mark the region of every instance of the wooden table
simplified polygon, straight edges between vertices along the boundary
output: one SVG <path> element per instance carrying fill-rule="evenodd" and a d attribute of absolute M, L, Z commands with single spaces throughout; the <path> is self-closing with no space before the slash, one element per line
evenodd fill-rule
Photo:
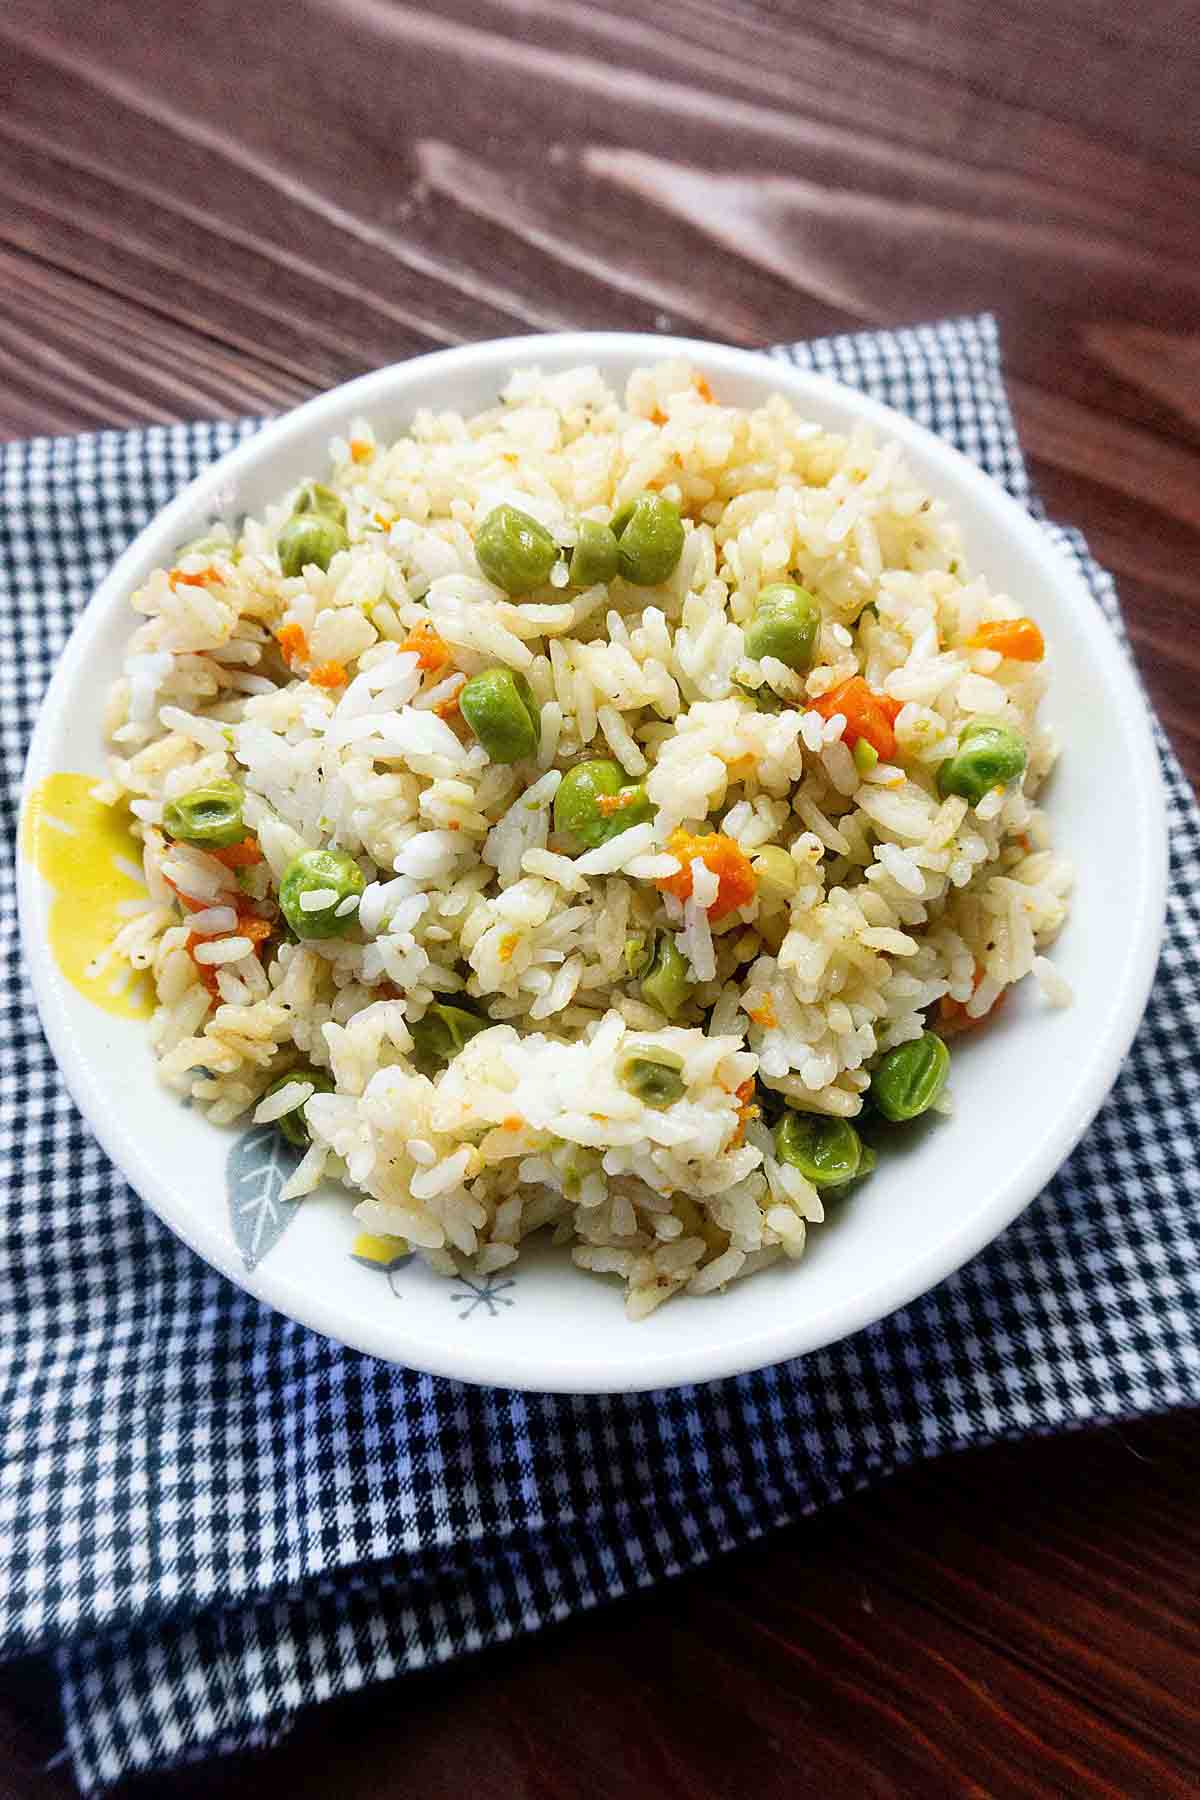
<path fill-rule="evenodd" d="M 380 0 L 196 0 L 177 8 L 125 0 L 20 0 L 0 16 L 0 433 L 13 435 L 281 408 L 356 372 L 447 342 L 564 325 L 674 330 L 750 344 L 987 307 L 999 313 L 1022 436 L 1051 511 L 1080 525 L 1117 576 L 1145 678 L 1192 776 L 1200 774 L 1200 33 L 1185 0 L 844 1 L 818 6 L 778 0 L 446 0 L 432 8 Z M 172 1794 L 510 1797 L 975 1794 L 1194 1795 L 1200 1788 L 1200 1525 L 1194 1419 L 1179 1416 L 1072 1439 L 998 1447 L 903 1476 L 714 1569 L 502 1653 L 319 1710 L 272 1756 L 133 1786 Z M 71 1792 L 45 1676 L 0 1672 L 0 1796 L 30 1800 Z"/>

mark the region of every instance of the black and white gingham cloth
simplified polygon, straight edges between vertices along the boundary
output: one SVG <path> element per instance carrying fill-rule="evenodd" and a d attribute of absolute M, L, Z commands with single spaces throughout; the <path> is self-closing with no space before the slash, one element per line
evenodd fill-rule
<path fill-rule="evenodd" d="M 3 867 L 0 1074 L 0 1654 L 43 1651 L 57 1662 L 70 1749 L 81 1786 L 94 1791 L 128 1771 L 273 1740 L 302 1705 L 507 1638 L 705 1561 L 912 1459 L 1004 1434 L 1046 1431 L 1200 1400 L 1199 1056 L 1200 815 L 1162 736 L 1173 846 L 1168 933 L 1150 1009 L 1110 1100 L 1072 1158 L 1037 1202 L 988 1251 L 909 1309 L 819 1355 L 713 1385 L 628 1397 L 542 1397 L 471 1388 L 399 1370 L 337 1347 L 277 1315 L 207 1268 L 143 1207 L 93 1142 L 60 1084 L 41 1035 L 17 950 L 10 857 Z M 251 422 L 170 427 L 10 445 L 0 451 L 0 751 L 9 842 L 23 757 L 38 699 L 75 616 L 119 550 L 186 479 L 252 429 Z M 1001 379 L 994 324 L 987 318 L 832 340 L 779 353 L 874 393 L 953 440 L 1032 505 Z M 1114 589 L 1076 534 L 1046 526 L 1074 558 L 1116 631 L 1122 630 Z"/>

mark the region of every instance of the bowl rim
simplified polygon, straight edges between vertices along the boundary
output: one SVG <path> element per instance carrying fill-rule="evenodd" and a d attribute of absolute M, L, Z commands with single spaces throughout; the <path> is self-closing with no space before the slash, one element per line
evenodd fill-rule
<path fill-rule="evenodd" d="M 69 1093 L 106 1154 L 160 1219 L 211 1266 L 291 1319 L 343 1345 L 391 1363 L 467 1382 L 534 1392 L 626 1392 L 665 1388 L 731 1376 L 817 1350 L 867 1327 L 922 1295 L 988 1245 L 1032 1201 L 1070 1154 L 1108 1095 L 1142 1017 L 1158 961 L 1166 906 L 1168 852 L 1165 791 L 1147 703 L 1132 663 L 1070 560 L 1019 502 L 959 449 L 907 416 L 854 388 L 762 351 L 648 333 L 575 331 L 494 339 L 429 353 L 353 378 L 272 420 L 210 465 L 151 519 L 109 570 L 77 618 L 39 707 L 21 784 L 19 819 L 36 784 L 53 771 L 50 756 L 55 724 L 86 665 L 90 646 L 114 608 L 125 603 L 138 565 L 217 501 L 221 490 L 286 450 L 299 433 L 336 429 L 410 384 L 421 389 L 462 373 L 551 357 L 558 367 L 591 360 L 658 361 L 681 355 L 713 372 L 775 380 L 798 402 L 822 395 L 934 464 L 948 464 L 976 507 L 1036 559 L 1082 623 L 1120 708 L 1125 737 L 1132 747 L 1143 855 L 1134 916 L 1129 921 L 1130 954 L 1112 971 L 1117 986 L 1107 1028 L 1097 1040 L 1060 1123 L 995 1185 L 987 1208 L 890 1275 L 819 1310 L 701 1346 L 656 1346 L 633 1324 L 627 1352 L 607 1356 L 602 1369 L 560 1341 L 550 1367 L 533 1352 L 493 1340 L 477 1346 L 469 1334 L 431 1345 L 397 1313 L 389 1314 L 387 1330 L 265 1262 L 248 1272 L 220 1228 L 224 1214 L 200 1217 L 176 1200 L 169 1183 L 136 1139 L 111 1120 L 100 1083 L 74 1036 L 67 986 L 52 968 L 46 942 L 37 929 L 40 878 L 27 858 L 17 855 L 21 944 L 45 1034 Z"/>

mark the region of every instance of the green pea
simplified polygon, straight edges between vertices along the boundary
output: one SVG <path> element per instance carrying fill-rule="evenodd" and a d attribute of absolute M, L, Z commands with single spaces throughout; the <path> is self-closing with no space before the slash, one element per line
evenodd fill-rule
<path fill-rule="evenodd" d="M 331 850 L 304 850 L 287 866 L 280 884 L 279 903 L 286 920 L 300 939 L 322 939 L 344 934 L 356 921 L 358 900 L 365 886 L 365 879 L 359 867 L 346 852 Z M 302 897 L 327 891 L 334 896 L 311 910 L 301 906 Z M 355 902 L 354 907 L 339 911 L 351 897 Z"/>
<path fill-rule="evenodd" d="M 640 1045 L 625 1056 L 617 1068 L 618 1079 L 627 1091 L 653 1108 L 662 1109 L 681 1099 L 687 1090 L 681 1071 L 685 1065 L 683 1057 L 669 1050 L 655 1046 Z"/>
<path fill-rule="evenodd" d="M 668 500 L 656 493 L 644 492 L 614 515 L 610 526 L 618 541 L 619 572 L 626 581 L 638 586 L 656 586 L 668 579 L 679 563 L 685 540 L 684 528 L 678 509 Z"/>
<path fill-rule="evenodd" d="M 585 850 L 596 848 L 631 826 L 648 821 L 654 813 L 642 783 L 628 783 L 623 768 L 613 759 L 592 759 L 576 765 L 565 775 L 556 792 L 553 813 L 555 830 L 573 836 Z"/>
<path fill-rule="evenodd" d="M 693 985 L 688 974 L 688 964 L 670 932 L 664 931 L 658 934 L 652 961 L 648 970 L 641 980 L 641 993 L 644 1000 L 672 1019 L 681 1011 L 692 993 Z"/>
<path fill-rule="evenodd" d="M 1027 763 L 1027 750 L 1023 738 L 1008 725 L 999 720 L 980 717 L 970 721 L 961 731 L 957 755 L 942 763 L 938 771 L 938 789 L 943 796 L 957 795 L 976 806 L 993 787 L 1007 784 L 1021 775 Z"/>
<path fill-rule="evenodd" d="M 559 556 L 558 548 L 552 535 L 533 517 L 511 505 L 503 504 L 492 510 L 478 528 L 475 541 L 476 558 L 485 577 L 512 596 L 527 594 L 545 584 Z"/>
<path fill-rule="evenodd" d="M 427 1064 L 444 1064 L 452 1060 L 470 1039 L 489 1027 L 490 1021 L 460 1007 L 435 1002 L 428 1007 L 420 1020 L 410 1023 L 409 1027 L 418 1059 Z"/>
<path fill-rule="evenodd" d="M 234 781 L 221 779 L 194 789 L 187 794 L 165 805 L 163 811 L 163 828 L 171 838 L 201 847 L 223 848 L 242 842 L 246 835 L 243 817 L 243 791 Z"/>
<path fill-rule="evenodd" d="M 334 1092 L 334 1084 L 328 1073 L 303 1065 L 273 1080 L 264 1092 L 262 1099 L 270 1097 L 293 1082 L 308 1082 L 318 1092 Z M 273 1121 L 285 1140 L 297 1148 L 306 1149 L 312 1141 L 304 1112 L 305 1101 Z"/>
<path fill-rule="evenodd" d="M 459 692 L 459 709 L 493 763 L 512 764 L 536 754 L 540 739 L 540 710 L 524 674 L 497 666 L 469 678 Z"/>
<path fill-rule="evenodd" d="M 304 485 L 293 507 L 293 516 L 314 513 L 333 519 L 338 525 L 345 527 L 347 520 L 346 507 L 340 496 L 333 490 L 321 483 L 309 482 Z"/>
<path fill-rule="evenodd" d="M 615 534 L 609 526 L 585 519 L 580 525 L 578 539 L 571 556 L 569 567 L 569 580 L 575 586 L 588 587 L 612 581 L 619 569 L 619 547 Z"/>
<path fill-rule="evenodd" d="M 299 576 L 307 566 L 314 565 L 324 571 L 328 569 L 334 555 L 348 547 L 349 541 L 345 527 L 335 519 L 320 512 L 293 513 L 279 534 L 277 547 L 282 573 L 289 578 Z"/>
<path fill-rule="evenodd" d="M 874 1167 L 874 1156 L 864 1144 L 855 1128 L 843 1119 L 789 1111 L 781 1118 L 775 1130 L 775 1151 L 778 1159 L 795 1167 L 817 1188 L 844 1186 Z"/>
<path fill-rule="evenodd" d="M 767 585 L 759 591 L 751 618 L 745 629 L 745 653 L 753 658 L 773 657 L 795 672 L 805 672 L 812 666 L 821 620 L 820 608 L 814 596 L 804 588 L 790 581 Z"/>
<path fill-rule="evenodd" d="M 891 1122 L 903 1122 L 916 1118 L 932 1106 L 943 1090 L 949 1073 L 950 1058 L 946 1043 L 934 1033 L 925 1031 L 920 1038 L 898 1045 L 885 1054 L 873 1072 L 870 1093 L 879 1111 Z"/>

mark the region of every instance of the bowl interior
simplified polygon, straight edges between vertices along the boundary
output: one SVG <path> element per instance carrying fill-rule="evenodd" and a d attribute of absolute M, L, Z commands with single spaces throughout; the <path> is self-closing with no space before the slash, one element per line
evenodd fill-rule
<path fill-rule="evenodd" d="M 20 869 L 25 944 L 47 1033 L 75 1097 L 104 1146 L 146 1200 L 201 1255 L 283 1311 L 348 1344 L 419 1368 L 498 1385 L 574 1391 L 656 1386 L 737 1372 L 832 1342 L 925 1290 L 1002 1230 L 1054 1172 L 1106 1094 L 1142 1011 L 1161 936 L 1165 857 L 1161 783 L 1142 698 L 1124 657 L 1090 595 L 1038 526 L 987 477 L 936 438 L 855 392 L 762 357 L 702 344 L 685 346 L 723 398 L 747 405 L 786 390 L 809 415 L 837 428 L 865 418 L 903 443 L 910 462 L 959 514 L 972 562 L 1043 624 L 1054 666 L 1045 710 L 1066 746 L 1046 798 L 1057 841 L 1078 867 L 1077 905 L 1053 958 L 1076 992 L 1071 1009 L 1051 1011 L 1027 982 L 986 1033 L 954 1050 L 954 1117 L 914 1129 L 858 1194 L 831 1206 L 802 1263 L 766 1271 L 717 1298 L 675 1300 L 640 1325 L 626 1322 L 617 1285 L 575 1270 L 564 1253 L 538 1247 L 490 1282 L 442 1281 L 411 1260 L 389 1268 L 352 1257 L 357 1231 L 346 1195 L 332 1188 L 291 1209 L 275 1243 L 269 1203 L 256 1246 L 228 1203 L 227 1166 L 235 1134 L 214 1129 L 157 1086 L 142 1024 L 98 1011 L 63 978 L 46 947 L 51 890 L 28 861 Z M 126 597 L 145 575 L 209 518 L 255 511 L 324 461 L 328 438 L 365 414 L 382 437 L 403 430 L 422 405 L 472 412 L 492 402 L 514 364 L 596 362 L 613 380 L 678 346 L 625 335 L 576 334 L 477 346 L 432 356 L 350 383 L 263 430 L 174 501 L 122 558 L 89 606 L 53 679 L 29 757 L 28 790 L 55 770 L 102 771 L 101 711 L 132 623 Z M 249 1145 L 234 1190 L 253 1197 L 263 1176 Z"/>

